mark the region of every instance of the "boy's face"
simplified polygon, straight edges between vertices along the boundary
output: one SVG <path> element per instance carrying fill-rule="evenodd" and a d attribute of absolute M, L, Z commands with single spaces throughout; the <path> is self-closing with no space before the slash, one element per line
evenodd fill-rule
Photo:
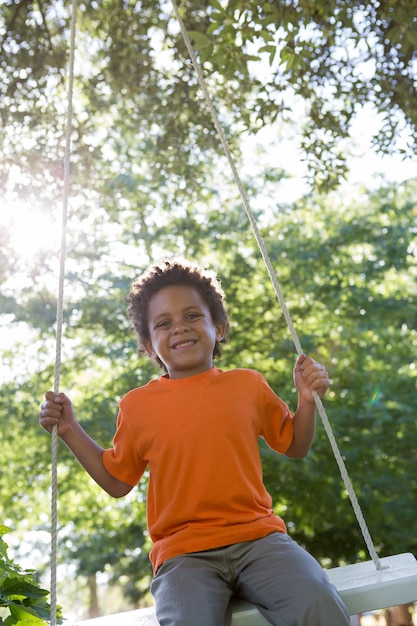
<path fill-rule="evenodd" d="M 156 354 L 164 364 L 170 378 L 183 378 L 204 372 L 213 366 L 213 352 L 216 340 L 220 341 L 223 337 L 226 329 L 223 325 L 214 325 L 209 308 L 200 294 L 196 289 L 185 285 L 176 285 L 162 289 L 151 298 L 148 311 L 148 318 L 150 341 L 145 347 L 148 354 L 153 358 Z"/>

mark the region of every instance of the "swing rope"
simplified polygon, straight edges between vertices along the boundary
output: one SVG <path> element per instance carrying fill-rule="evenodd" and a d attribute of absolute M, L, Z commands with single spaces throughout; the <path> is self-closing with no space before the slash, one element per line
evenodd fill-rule
<path fill-rule="evenodd" d="M 254 235 L 280 305 L 298 355 L 303 353 L 302 347 L 293 323 L 279 283 L 264 242 L 251 209 L 246 191 L 238 172 L 221 124 L 206 85 L 205 79 L 175 0 L 171 0 L 172 6 L 181 31 L 182 36 L 198 78 L 199 84 L 212 117 L 213 122 L 216 129 L 236 183 L 249 221 Z M 370 556 L 377 570 L 381 570 L 382 566 L 378 556 L 361 508 L 346 467 L 335 438 L 328 418 L 321 400 L 317 393 L 313 392 L 314 399 L 334 455 L 364 540 Z"/>
<path fill-rule="evenodd" d="M 65 265 L 66 261 L 66 240 L 68 213 L 68 204 L 70 189 L 70 169 L 72 124 L 75 45 L 76 23 L 76 0 L 72 0 L 71 13 L 69 59 L 67 102 L 65 145 L 63 168 L 63 190 L 61 224 L 61 234 L 58 291 L 56 325 L 56 339 L 54 373 L 54 393 L 58 395 L 60 386 L 63 318 L 64 300 Z M 58 516 L 57 512 L 58 492 L 57 466 L 58 452 L 58 428 L 56 424 L 52 429 L 51 451 L 52 449 L 51 470 L 51 580 L 50 622 L 51 626 L 56 626 L 57 612 L 57 536 Z"/>

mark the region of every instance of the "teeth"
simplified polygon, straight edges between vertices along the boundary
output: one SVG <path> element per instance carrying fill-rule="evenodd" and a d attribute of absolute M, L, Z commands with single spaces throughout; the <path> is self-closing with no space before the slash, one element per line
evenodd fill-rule
<path fill-rule="evenodd" d="M 175 344 L 174 348 L 180 348 L 193 345 L 194 343 L 194 341 L 186 341 L 188 342 L 184 342 L 176 344 Z"/>

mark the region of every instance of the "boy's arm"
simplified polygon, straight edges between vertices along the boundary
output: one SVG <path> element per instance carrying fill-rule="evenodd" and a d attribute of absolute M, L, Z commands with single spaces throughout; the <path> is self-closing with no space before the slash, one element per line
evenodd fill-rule
<path fill-rule="evenodd" d="M 56 395 L 52 392 L 46 392 L 45 401 L 41 406 L 40 417 L 40 425 L 50 433 L 54 424 L 58 427 L 58 435 L 94 480 L 108 493 L 114 497 L 122 497 L 131 491 L 132 486 L 114 477 L 108 472 L 103 463 L 103 448 L 96 443 L 84 430 L 75 418 L 72 404 L 68 397 L 61 393 Z"/>
<path fill-rule="evenodd" d="M 296 458 L 304 458 L 308 453 L 315 435 L 316 419 L 316 406 L 312 392 L 315 391 L 321 398 L 325 394 L 329 385 L 329 380 L 327 372 L 324 367 L 312 359 L 303 354 L 297 360 L 294 370 L 294 380 L 298 393 L 298 406 L 294 418 L 294 432 L 293 441 L 285 453 L 287 457 Z"/>

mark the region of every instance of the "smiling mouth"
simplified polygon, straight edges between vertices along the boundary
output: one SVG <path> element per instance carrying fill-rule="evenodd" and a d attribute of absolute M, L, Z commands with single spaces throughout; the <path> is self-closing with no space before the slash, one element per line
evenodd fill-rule
<path fill-rule="evenodd" d="M 171 347 L 174 349 L 182 349 L 193 346 L 196 342 L 196 340 L 186 340 L 188 341 L 184 341 L 178 342 Z"/>

